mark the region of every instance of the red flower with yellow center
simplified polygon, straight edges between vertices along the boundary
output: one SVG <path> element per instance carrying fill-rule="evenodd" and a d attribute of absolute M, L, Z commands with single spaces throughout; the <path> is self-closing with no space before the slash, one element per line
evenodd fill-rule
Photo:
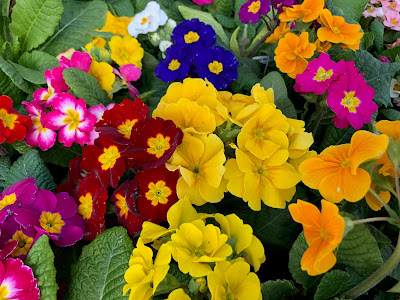
<path fill-rule="evenodd" d="M 148 118 L 138 122 L 132 131 L 131 138 L 130 137 L 131 144 L 128 148 L 127 152 L 127 156 L 129 163 L 145 169 L 155 168 L 164 164 L 171 156 L 175 150 L 177 145 L 181 143 L 183 135 L 182 130 L 177 127 L 171 120 L 164 120 L 160 118 Z"/>
<path fill-rule="evenodd" d="M 4 142 L 9 143 L 13 143 L 17 140 L 20 141 L 25 138 L 26 134 L 28 130 L 32 125 L 31 121 L 30 116 L 23 116 L 13 109 L 13 102 L 11 98 L 7 96 L 2 95 L 0 98 L 0 144 Z"/>
<path fill-rule="evenodd" d="M 139 194 L 136 205 L 140 216 L 142 219 L 150 221 L 154 223 L 159 223 L 166 220 L 166 215 L 169 208 L 179 200 L 176 194 L 176 186 L 179 175 L 179 171 L 172 172 L 168 171 L 164 165 L 153 169 L 140 171 L 134 176 L 138 184 Z"/>
<path fill-rule="evenodd" d="M 119 224 L 127 228 L 129 234 L 133 235 L 138 232 L 142 229 L 143 220 L 139 216 L 136 207 L 136 201 L 138 194 L 137 184 L 135 180 L 130 180 L 123 183 L 115 190 L 113 196 L 112 194 L 111 201 L 114 203 L 116 212 L 118 217 Z"/>
<path fill-rule="evenodd" d="M 108 196 L 107 191 L 103 189 L 99 180 L 94 173 L 88 173 L 82 180 L 79 185 L 77 196 L 78 208 L 78 212 L 83 218 L 85 220 L 86 228 L 84 235 L 84 239 L 90 241 L 103 231 L 105 227 L 105 221 L 104 217 L 106 210 L 106 203 Z"/>

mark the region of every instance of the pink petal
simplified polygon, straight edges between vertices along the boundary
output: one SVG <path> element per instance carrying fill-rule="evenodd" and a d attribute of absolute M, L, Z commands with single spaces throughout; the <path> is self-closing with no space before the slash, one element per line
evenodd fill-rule
<path fill-rule="evenodd" d="M 44 118 L 45 119 L 46 127 L 51 129 L 53 130 L 57 130 L 64 126 L 66 126 L 66 124 L 64 121 L 67 116 L 67 115 L 61 112 L 56 111 L 52 111 L 48 113 L 47 113 Z"/>
<path fill-rule="evenodd" d="M 96 121 L 96 117 L 93 115 L 89 114 L 85 117 L 87 118 L 81 122 L 78 126 L 79 130 L 83 132 L 89 132 L 93 130 L 94 125 Z"/>
<path fill-rule="evenodd" d="M 54 110 L 57 110 L 66 114 L 69 110 L 71 110 L 75 111 L 76 100 L 75 96 L 72 95 L 68 93 L 61 93 L 55 100 L 54 98 L 53 106 L 52 104 Z"/>
<path fill-rule="evenodd" d="M 141 69 L 133 64 L 128 64 L 120 67 L 120 71 L 121 77 L 125 79 L 125 81 L 129 82 L 132 81 L 136 81 L 140 78 L 141 74 Z"/>
<path fill-rule="evenodd" d="M 69 147 L 75 142 L 76 134 L 77 132 L 75 128 L 71 130 L 68 129 L 69 125 L 62 127 L 60 131 L 58 133 L 58 141 L 64 145 L 65 147 Z"/>
<path fill-rule="evenodd" d="M 76 132 L 76 138 L 75 142 L 81 145 L 82 146 L 87 143 L 89 138 L 88 137 L 88 133 L 79 131 L 78 129 Z"/>
<path fill-rule="evenodd" d="M 70 62 L 71 63 L 71 67 L 75 67 L 80 69 L 86 72 L 86 73 L 90 70 L 90 66 L 92 61 L 92 59 L 88 53 L 83 53 L 79 51 L 76 51 L 72 54 Z"/>
<path fill-rule="evenodd" d="M 50 129 L 45 129 L 47 130 L 42 130 L 39 134 L 38 139 L 38 143 L 39 147 L 42 151 L 46 151 L 47 150 L 53 146 L 56 140 L 57 135 L 56 132 Z"/>
<path fill-rule="evenodd" d="M 86 106 L 85 100 L 83 99 L 77 99 L 75 103 L 75 109 L 74 109 L 78 114 L 79 112 L 79 121 L 83 121 L 81 120 L 85 119 L 87 111 Z"/>

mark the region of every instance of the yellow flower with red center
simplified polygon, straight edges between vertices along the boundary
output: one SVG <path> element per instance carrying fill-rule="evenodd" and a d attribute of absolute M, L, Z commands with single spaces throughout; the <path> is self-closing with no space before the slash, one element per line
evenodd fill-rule
<path fill-rule="evenodd" d="M 294 5 L 291 7 L 283 7 L 283 12 L 279 16 L 280 21 L 288 22 L 300 19 L 305 23 L 311 22 L 317 19 L 322 11 L 324 6 L 324 0 L 306 0 L 301 3 L 303 4 Z"/>
<path fill-rule="evenodd" d="M 286 33 L 290 31 L 290 28 L 287 22 L 280 22 L 278 26 L 275 28 L 273 33 L 266 39 L 265 43 L 275 43 L 279 41 L 280 39 L 284 37 Z"/>
<path fill-rule="evenodd" d="M 111 56 L 112 60 L 116 62 L 119 66 L 123 66 L 127 64 L 133 64 L 137 67 L 142 68 L 142 59 L 144 55 L 144 51 L 137 39 L 132 37 L 126 34 L 122 39 L 120 36 L 114 36 L 110 39 L 109 44 L 111 51 Z"/>
<path fill-rule="evenodd" d="M 24 234 L 21 230 L 17 230 L 9 241 L 17 241 L 18 243 L 16 247 L 11 254 L 12 256 L 13 257 L 27 254 L 33 242 L 33 238 Z"/>
<path fill-rule="evenodd" d="M 309 43 L 309 36 L 308 32 L 302 32 L 300 36 L 294 34 L 289 32 L 280 40 L 276 49 L 275 50 L 275 55 L 274 59 L 278 68 L 281 72 L 286 73 L 292 78 L 295 78 L 297 74 L 301 74 L 306 70 L 308 62 L 306 58 L 311 58 L 314 54 L 316 48 L 315 44 Z"/>
<path fill-rule="evenodd" d="M 321 201 L 322 208 L 321 211 L 313 204 L 300 200 L 295 204 L 289 204 L 289 210 L 294 221 L 302 224 L 306 241 L 309 247 L 304 253 L 301 260 L 301 269 L 307 272 L 311 276 L 321 275 L 331 269 L 336 263 L 336 258 L 333 252 L 341 241 L 343 236 L 345 225 L 344 219 L 339 215 L 339 211 L 336 205 L 324 200 Z"/>
<path fill-rule="evenodd" d="M 113 72 L 113 67 L 110 65 L 104 62 L 98 62 L 94 60 L 92 60 L 92 61 L 89 72 L 87 73 L 89 74 L 96 78 L 100 85 L 103 90 L 107 91 L 107 93 L 110 93 L 113 89 L 113 85 L 115 81 L 115 75 Z"/>
<path fill-rule="evenodd" d="M 65 224 L 65 223 L 62 219 L 59 213 L 54 213 L 43 211 L 40 217 L 39 222 L 42 228 L 46 231 L 50 233 L 60 233 L 62 228 Z"/>

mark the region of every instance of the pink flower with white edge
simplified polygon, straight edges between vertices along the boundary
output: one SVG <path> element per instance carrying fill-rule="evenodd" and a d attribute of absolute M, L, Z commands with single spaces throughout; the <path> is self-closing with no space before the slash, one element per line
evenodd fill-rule
<path fill-rule="evenodd" d="M 337 128 L 346 128 L 350 125 L 354 127 L 355 130 L 361 129 L 363 125 L 371 122 L 371 115 L 377 111 L 378 107 L 372 100 L 374 96 L 375 92 L 373 88 L 367 85 L 362 74 L 355 75 L 347 74 L 339 77 L 337 81 L 331 83 L 328 89 L 327 106 L 337 115 L 332 120 Z"/>
<path fill-rule="evenodd" d="M 101 104 L 88 108 L 88 112 L 96 116 L 96 123 L 101 120 L 103 115 L 106 110 L 109 110 L 113 108 L 115 104 L 116 103 L 111 103 L 106 107 L 105 108 L 103 104 Z M 99 133 L 95 130 L 95 126 L 92 131 L 89 134 L 89 138 L 87 144 L 88 145 L 94 145 L 94 141 L 99 137 Z"/>
<path fill-rule="evenodd" d="M 55 131 L 47 127 L 47 124 L 45 114 L 42 108 L 36 104 L 28 102 L 21 102 L 30 115 L 33 125 L 30 129 L 25 139 L 25 143 L 29 146 L 35 147 L 39 147 L 43 151 L 47 150 L 53 146 L 56 140 L 57 135 Z"/>
<path fill-rule="evenodd" d="M 0 261 L 0 299 L 27 300 L 39 300 L 40 292 L 37 286 L 38 280 L 34 278 L 34 276 L 31 268 L 23 264 L 22 260 L 9 258 L 2 261 Z"/>
<path fill-rule="evenodd" d="M 372 6 L 368 7 L 364 10 L 363 15 L 365 17 L 382 17 L 384 16 L 384 12 L 382 7 L 377 7 Z"/>
<path fill-rule="evenodd" d="M 50 112 L 46 115 L 47 127 L 54 130 L 60 129 L 57 140 L 65 145 L 63 146 L 70 147 L 74 141 L 82 146 L 89 141 L 89 134 L 93 129 L 97 117 L 87 112 L 85 100 L 81 99 L 77 99 L 72 95 L 67 93 L 63 93 L 53 101 L 53 109 L 55 110 Z"/>
<path fill-rule="evenodd" d="M 69 59 L 64 56 L 61 57 L 59 62 L 62 67 L 64 68 L 68 68 L 73 67 L 78 68 L 86 72 L 86 73 L 90 70 L 90 66 L 92 61 L 92 59 L 88 53 L 77 51 L 76 51 L 72 54 L 71 59 Z"/>
<path fill-rule="evenodd" d="M 126 64 L 128 65 L 121 66 L 118 71 L 117 69 L 113 69 L 114 73 L 120 77 L 122 81 L 122 85 L 127 85 L 129 92 L 130 97 L 135 98 L 139 97 L 139 91 L 129 82 L 133 81 L 137 81 L 140 78 L 141 74 L 141 69 L 133 64 Z"/>
<path fill-rule="evenodd" d="M 383 24 L 388 27 L 394 30 L 399 31 L 400 31 L 400 16 L 399 12 L 395 11 L 387 11 L 385 14 L 386 19 L 384 20 Z"/>
<path fill-rule="evenodd" d="M 383 9 L 385 13 L 385 14 L 390 11 L 399 12 L 400 12 L 400 1 L 398 0 L 393 0 L 391 1 L 383 2 L 382 5 Z"/>

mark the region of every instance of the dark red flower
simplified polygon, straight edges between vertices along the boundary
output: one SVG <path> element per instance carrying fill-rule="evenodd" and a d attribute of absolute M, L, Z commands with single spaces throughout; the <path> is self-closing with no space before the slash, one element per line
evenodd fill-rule
<path fill-rule="evenodd" d="M 159 223 L 166 220 L 167 211 L 172 205 L 178 201 L 178 198 L 176 194 L 176 186 L 179 175 L 179 171 L 172 172 L 168 171 L 164 165 L 153 169 L 140 171 L 135 175 L 135 179 L 138 183 L 139 195 L 136 203 L 137 209 L 141 218 L 155 223 Z"/>
<path fill-rule="evenodd" d="M 142 229 L 143 220 L 139 217 L 136 208 L 136 201 L 138 194 L 137 184 L 135 180 L 129 180 L 121 184 L 114 192 L 110 200 L 115 204 L 115 208 L 118 218 L 119 224 L 127 228 L 129 234 L 133 235 L 138 232 Z"/>
<path fill-rule="evenodd" d="M 77 191 L 78 183 L 82 180 L 83 176 L 82 173 L 84 173 L 81 168 L 80 164 L 82 160 L 82 156 L 78 155 L 77 157 L 73 159 L 69 162 L 68 181 L 61 183 L 56 189 L 56 193 L 65 192 L 66 192 L 71 196 L 75 197 Z"/>

